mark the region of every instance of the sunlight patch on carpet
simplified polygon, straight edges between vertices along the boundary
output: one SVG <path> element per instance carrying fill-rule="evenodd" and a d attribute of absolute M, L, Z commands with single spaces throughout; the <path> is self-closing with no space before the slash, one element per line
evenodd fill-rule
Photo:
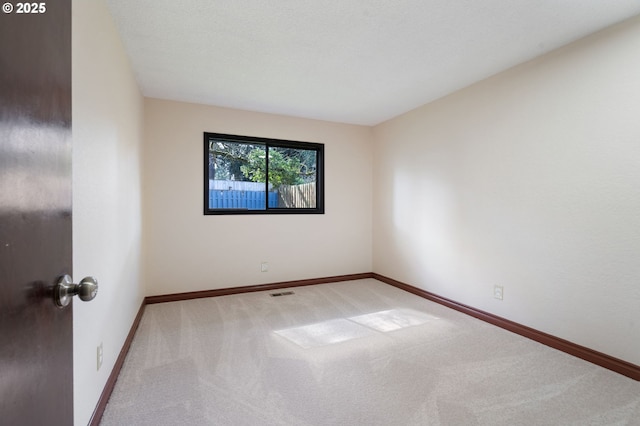
<path fill-rule="evenodd" d="M 429 321 L 438 319 L 439 318 L 421 312 L 410 309 L 393 309 L 347 318 L 350 320 L 357 323 L 381 332 L 388 332 L 408 327 L 421 325 Z"/>
<path fill-rule="evenodd" d="M 305 349 L 315 347 L 330 345 L 377 334 L 379 332 L 389 332 L 409 327 L 422 325 L 427 322 L 439 318 L 411 309 L 393 309 L 341 319 L 334 319 L 308 325 L 278 330 L 274 332 Z"/>
<path fill-rule="evenodd" d="M 342 342 L 375 334 L 373 330 L 355 323 L 346 319 L 334 319 L 304 326 L 291 328 L 275 331 L 275 333 L 283 337 L 304 348 L 308 348 L 328 345 Z"/>

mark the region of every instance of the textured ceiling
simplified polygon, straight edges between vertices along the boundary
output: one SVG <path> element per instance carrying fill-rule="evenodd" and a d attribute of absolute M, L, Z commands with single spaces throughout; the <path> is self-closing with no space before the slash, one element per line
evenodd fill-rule
<path fill-rule="evenodd" d="M 107 0 L 142 91 L 145 96 L 355 124 L 375 125 L 511 67 L 640 13 L 640 0 L 245 0 Z"/>

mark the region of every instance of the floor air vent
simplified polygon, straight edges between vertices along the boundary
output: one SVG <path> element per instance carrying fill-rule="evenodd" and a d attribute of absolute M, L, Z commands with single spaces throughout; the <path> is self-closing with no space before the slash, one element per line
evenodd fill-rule
<path fill-rule="evenodd" d="M 296 294 L 292 291 L 284 291 L 286 292 L 282 292 L 272 293 L 270 295 L 271 297 L 275 297 L 286 296 Z"/>

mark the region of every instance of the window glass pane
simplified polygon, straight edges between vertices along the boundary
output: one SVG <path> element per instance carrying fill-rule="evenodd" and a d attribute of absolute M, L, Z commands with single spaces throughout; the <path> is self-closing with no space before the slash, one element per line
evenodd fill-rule
<path fill-rule="evenodd" d="M 317 164 L 317 151 L 307 149 L 280 147 L 268 147 L 269 157 L 269 186 L 277 192 L 277 208 L 316 208 Z"/>
<path fill-rule="evenodd" d="M 204 132 L 204 215 L 233 214 L 324 214 L 324 144 L 315 143 Z"/>
<path fill-rule="evenodd" d="M 209 209 L 266 210 L 266 146 L 259 144 L 252 144 L 235 142 L 211 138 L 209 142 Z M 270 206 L 277 206 L 277 198 L 275 192 L 269 195 Z"/>

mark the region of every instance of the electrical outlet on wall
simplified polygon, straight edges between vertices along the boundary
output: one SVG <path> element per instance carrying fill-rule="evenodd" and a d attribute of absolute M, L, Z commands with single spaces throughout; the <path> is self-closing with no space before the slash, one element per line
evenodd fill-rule
<path fill-rule="evenodd" d="M 99 371 L 102 365 L 103 359 L 103 345 L 102 341 L 98 347 L 97 345 L 96 357 L 96 361 L 97 371 Z"/>
<path fill-rule="evenodd" d="M 269 266 L 268 262 L 262 262 L 261 265 L 261 272 L 268 272 L 269 268 Z"/>
<path fill-rule="evenodd" d="M 494 298 L 501 300 L 503 300 L 503 286 L 494 285 Z"/>

